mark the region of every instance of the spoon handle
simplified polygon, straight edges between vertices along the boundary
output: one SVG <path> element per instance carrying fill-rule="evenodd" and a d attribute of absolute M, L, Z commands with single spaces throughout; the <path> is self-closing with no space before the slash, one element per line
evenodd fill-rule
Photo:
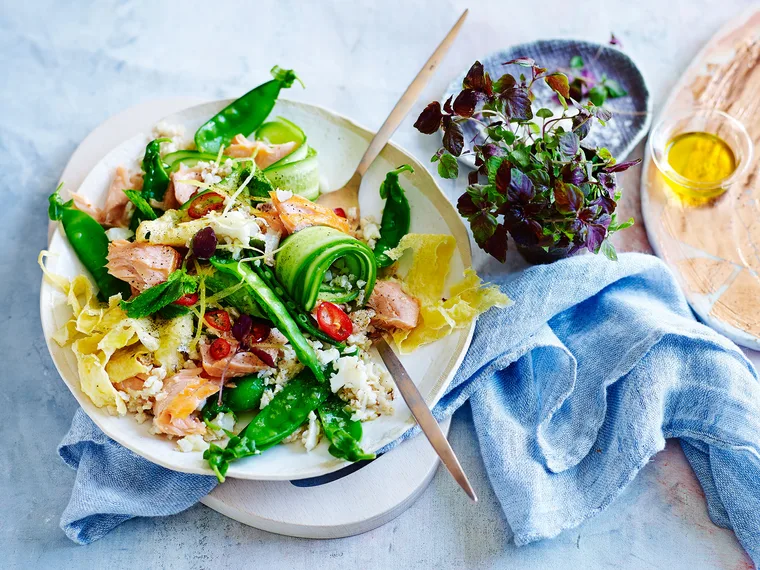
<path fill-rule="evenodd" d="M 381 338 L 375 342 L 375 346 L 394 380 L 402 396 L 416 421 L 443 463 L 456 481 L 474 503 L 478 501 L 477 496 L 453 450 L 415 384 L 398 358 L 385 340 Z"/>
<path fill-rule="evenodd" d="M 388 142 L 391 137 L 413 106 L 428 83 L 434 72 L 453 43 L 468 13 L 466 9 L 443 40 L 436 49 L 414 79 L 387 118 L 371 142 L 360 162 L 356 171 L 360 176 L 364 175 L 369 167 Z"/>

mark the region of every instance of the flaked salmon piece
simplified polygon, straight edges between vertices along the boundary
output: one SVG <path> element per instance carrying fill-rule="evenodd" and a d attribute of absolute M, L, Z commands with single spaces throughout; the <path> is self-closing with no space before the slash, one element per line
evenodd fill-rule
<path fill-rule="evenodd" d="M 210 377 L 221 378 L 224 373 L 225 379 L 243 376 L 270 368 L 261 358 L 252 352 L 236 352 L 239 345 L 236 340 L 228 340 L 231 346 L 230 355 L 220 359 L 214 359 L 210 353 L 210 341 L 205 338 L 199 343 L 203 369 Z M 269 356 L 274 363 L 279 355 L 279 350 L 275 348 L 255 348 L 260 352 Z"/>
<path fill-rule="evenodd" d="M 254 161 L 260 169 L 264 169 L 293 152 L 299 144 L 293 141 L 287 143 L 277 144 L 269 144 L 262 141 L 251 141 L 241 134 L 237 134 L 233 139 L 230 144 L 224 151 L 224 155 L 236 158 L 247 158 L 254 157 Z"/>
<path fill-rule="evenodd" d="M 286 200 L 280 201 L 277 192 L 270 192 L 270 197 L 282 223 L 288 233 L 293 233 L 310 226 L 328 226 L 350 235 L 350 226 L 346 219 L 338 215 L 331 209 L 294 194 Z"/>
<path fill-rule="evenodd" d="M 148 374 L 138 374 L 137 376 L 133 376 L 115 384 L 112 386 L 121 392 L 125 392 L 128 390 L 134 390 L 136 393 L 143 389 L 145 382 L 148 378 Z"/>
<path fill-rule="evenodd" d="M 368 305 L 375 311 L 375 315 L 372 319 L 372 324 L 385 330 L 399 329 L 410 330 L 417 326 L 420 311 L 417 299 L 405 293 L 399 283 L 386 280 L 378 280 L 368 301 Z"/>
<path fill-rule="evenodd" d="M 181 262 L 181 256 L 175 249 L 169 246 L 149 244 L 141 242 L 129 242 L 125 240 L 117 240 L 110 243 L 108 249 L 107 264 L 108 272 L 115 277 L 129 283 L 135 291 L 140 292 L 150 287 L 166 281 L 169 275 L 178 268 Z"/>
<path fill-rule="evenodd" d="M 108 226 L 115 227 L 127 227 L 129 223 L 128 208 L 130 202 L 123 190 L 132 189 L 132 183 L 127 171 L 122 165 L 116 168 L 105 202 L 104 211 L 103 223 Z"/>
<path fill-rule="evenodd" d="M 136 171 L 131 175 L 129 180 L 130 184 L 130 188 L 135 190 L 142 191 L 144 184 L 144 173 L 141 171 Z"/>
<path fill-rule="evenodd" d="M 260 204 L 254 212 L 256 216 L 264 220 L 269 228 L 281 236 L 285 236 L 287 232 L 281 220 L 277 211 L 272 204 L 268 203 Z"/>
<path fill-rule="evenodd" d="M 179 169 L 171 174 L 172 188 L 169 190 L 172 191 L 177 204 L 181 206 L 201 189 L 196 186 L 182 181 L 188 180 L 201 181 L 202 179 L 200 169 L 194 168 L 187 168 L 183 163 Z"/>
<path fill-rule="evenodd" d="M 104 211 L 96 206 L 87 198 L 77 193 L 72 192 L 71 197 L 76 208 L 81 211 L 88 214 L 101 224 L 104 222 Z"/>
<path fill-rule="evenodd" d="M 156 429 L 162 433 L 180 436 L 206 433 L 206 427 L 194 413 L 200 408 L 208 397 L 218 392 L 220 388 L 219 383 L 209 379 L 201 377 L 202 368 L 185 368 L 164 381 L 163 387 L 157 396 L 153 408 L 154 418 L 153 422 Z"/>

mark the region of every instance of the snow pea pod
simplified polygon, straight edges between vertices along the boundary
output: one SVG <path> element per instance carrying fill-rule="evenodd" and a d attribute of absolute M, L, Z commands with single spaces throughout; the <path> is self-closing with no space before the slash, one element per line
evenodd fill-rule
<path fill-rule="evenodd" d="M 386 177 L 380 188 L 380 196 L 387 200 L 382 215 L 380 231 L 380 236 L 375 245 L 374 252 L 378 267 L 388 267 L 395 261 L 386 255 L 386 251 L 397 247 L 402 237 L 409 232 L 410 226 L 411 210 L 403 188 L 399 185 L 399 176 L 403 171 L 414 172 L 413 168 L 408 165 L 403 165 L 387 173 Z"/>
<path fill-rule="evenodd" d="M 235 289 L 233 288 L 241 282 L 241 278 L 221 271 L 217 271 L 208 275 L 204 278 L 207 294 L 215 295 L 222 293 L 218 300 L 224 299 L 225 304 L 236 308 L 242 313 L 255 317 L 262 318 L 266 318 L 266 316 L 252 297 L 246 293 L 245 288 Z"/>
<path fill-rule="evenodd" d="M 246 284 L 244 290 L 251 296 L 266 315 L 285 336 L 290 342 L 299 361 L 313 372 L 316 378 L 321 382 L 325 382 L 325 374 L 314 350 L 299 329 L 298 325 L 291 317 L 286 307 L 277 295 L 257 273 L 246 263 L 213 257 L 210 262 L 217 270 L 225 272 L 244 280 Z"/>
<path fill-rule="evenodd" d="M 352 420 L 350 415 L 345 409 L 346 403 L 336 396 L 332 395 L 320 405 L 317 411 L 325 435 L 330 442 L 328 451 L 335 457 L 354 462 L 362 460 L 370 460 L 376 457 L 374 453 L 367 453 L 363 451 L 359 444 L 362 437 L 362 427 L 360 422 Z"/>
<path fill-rule="evenodd" d="M 276 394 L 265 408 L 236 436 L 230 439 L 225 449 L 213 443 L 203 456 L 220 481 L 224 482 L 226 473 L 231 462 L 241 458 L 256 455 L 262 451 L 279 443 L 307 420 L 310 412 L 318 408 L 327 398 L 330 393 L 329 385 L 316 379 L 311 371 L 307 368 L 288 382 L 280 392 Z"/>
<path fill-rule="evenodd" d="M 265 390 L 264 380 L 255 375 L 252 375 L 234 379 L 235 387 L 225 387 L 223 392 L 221 405 L 216 397 L 209 398 L 203 408 L 202 413 L 203 420 L 210 422 L 214 420 L 219 413 L 227 413 L 231 412 L 236 413 L 259 409 L 262 396 Z"/>
<path fill-rule="evenodd" d="M 294 81 L 298 79 L 293 70 L 285 70 L 275 66 L 271 71 L 274 79 L 256 87 L 233 102 L 201 126 L 195 134 L 195 142 L 198 150 L 205 153 L 217 153 L 222 145 L 228 146 L 236 134 L 250 135 L 263 123 L 272 110 L 279 95 L 281 89 L 291 87 Z"/>
<path fill-rule="evenodd" d="M 164 163 L 161 157 L 161 143 L 167 142 L 171 142 L 171 139 L 156 139 L 149 142 L 145 149 L 145 155 L 142 162 L 142 168 L 144 173 L 143 180 L 142 196 L 149 204 L 152 199 L 160 202 L 164 199 L 164 195 L 169 185 L 169 175 L 164 167 Z"/>
<path fill-rule="evenodd" d="M 125 300 L 131 294 L 129 285 L 109 274 L 106 266 L 109 241 L 104 229 L 96 220 L 86 213 L 75 208 L 72 200 L 64 203 L 59 194 L 62 183 L 49 198 L 49 216 L 52 221 L 60 221 L 66 236 L 80 261 L 92 276 L 99 290 L 98 296 L 100 300 L 107 301 L 112 296 L 120 293 Z"/>

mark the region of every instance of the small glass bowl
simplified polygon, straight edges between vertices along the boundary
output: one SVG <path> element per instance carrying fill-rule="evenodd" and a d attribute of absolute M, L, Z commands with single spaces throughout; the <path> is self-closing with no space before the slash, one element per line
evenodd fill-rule
<path fill-rule="evenodd" d="M 734 182 L 743 178 L 752 162 L 753 150 L 753 143 L 744 126 L 736 119 L 724 112 L 716 110 L 703 110 L 697 109 L 665 119 L 654 127 L 649 138 L 648 148 L 652 158 L 668 184 L 679 195 L 698 200 L 714 198 L 726 192 Z M 708 182 L 691 180 L 681 175 L 672 168 L 668 160 L 669 144 L 676 136 L 690 132 L 705 132 L 718 136 L 730 146 L 736 159 L 736 168 L 731 174 L 722 179 Z"/>

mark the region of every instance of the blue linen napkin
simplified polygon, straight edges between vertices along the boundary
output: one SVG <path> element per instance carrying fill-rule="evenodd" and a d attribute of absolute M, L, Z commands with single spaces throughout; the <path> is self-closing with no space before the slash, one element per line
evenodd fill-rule
<path fill-rule="evenodd" d="M 685 452 L 704 489 L 712 522 L 733 530 L 755 563 L 760 563 L 760 382 L 753 366 L 732 342 L 695 321 L 670 271 L 656 257 L 625 253 L 617 263 L 590 254 L 493 278 L 516 303 L 504 311 L 491 310 L 479 319 L 471 348 L 449 390 L 434 411 L 439 419 L 451 414 L 469 398 L 485 465 L 518 545 L 556 535 L 606 508 L 671 436 L 680 438 Z M 173 473 L 143 460 L 104 437 L 80 410 L 60 452 L 79 471 L 74 492 L 61 524 L 71 538 L 83 543 L 95 540 L 128 517 L 170 514 L 191 506 L 213 487 L 213 479 Z"/>

